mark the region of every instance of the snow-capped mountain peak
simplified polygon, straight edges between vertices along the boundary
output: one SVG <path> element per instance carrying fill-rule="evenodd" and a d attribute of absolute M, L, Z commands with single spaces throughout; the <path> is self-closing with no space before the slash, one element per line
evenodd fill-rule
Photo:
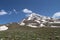
<path fill-rule="evenodd" d="M 28 16 L 28 20 L 32 20 L 35 19 L 40 20 L 40 17 L 43 17 L 41 15 L 34 13 L 33 13 Z"/>
<path fill-rule="evenodd" d="M 44 16 L 34 13 L 31 14 L 30 13 L 26 19 L 22 19 L 24 20 L 20 23 L 20 25 L 24 25 L 34 27 L 38 27 L 36 26 L 40 27 L 45 26 L 44 23 L 48 23 L 46 22 L 52 18 Z"/>

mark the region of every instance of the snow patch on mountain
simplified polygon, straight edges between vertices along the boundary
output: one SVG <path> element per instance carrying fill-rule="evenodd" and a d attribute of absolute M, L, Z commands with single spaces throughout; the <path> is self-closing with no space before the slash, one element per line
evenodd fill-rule
<path fill-rule="evenodd" d="M 31 13 L 33 14 L 28 15 L 28 17 L 21 22 L 20 25 L 24 25 L 36 28 L 37 27 L 44 27 L 45 25 L 44 24 L 48 22 L 48 20 L 52 19 L 49 17 L 43 16 L 35 13 Z"/>
<path fill-rule="evenodd" d="M 40 27 L 44 27 L 45 25 L 44 24 L 40 24 Z"/>
<path fill-rule="evenodd" d="M 0 26 L 0 31 L 4 31 L 8 29 L 8 27 L 4 25 L 2 26 Z"/>
<path fill-rule="evenodd" d="M 57 27 L 57 26 L 53 24 L 60 24 L 60 20 L 60 19 L 56 19 L 54 18 L 56 15 L 57 14 L 59 17 L 60 15 L 59 16 L 60 12 L 55 14 L 54 15 L 52 18 L 50 17 L 45 16 L 41 15 L 38 14 L 31 11 L 32 10 L 24 9 L 23 12 L 28 14 L 26 18 L 24 19 L 23 20 L 23 21 L 19 23 L 20 25 L 24 26 L 28 26 L 36 28 L 37 27 Z M 58 21 L 59 23 L 57 23 Z"/>

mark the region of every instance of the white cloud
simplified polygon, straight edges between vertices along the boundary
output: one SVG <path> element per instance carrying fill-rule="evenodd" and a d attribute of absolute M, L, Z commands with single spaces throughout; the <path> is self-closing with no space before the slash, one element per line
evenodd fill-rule
<path fill-rule="evenodd" d="M 23 9 L 23 12 L 28 14 L 24 15 L 27 16 L 28 17 L 29 16 L 33 16 L 35 15 L 42 16 L 40 15 L 39 14 L 32 11 L 28 9 Z"/>
<path fill-rule="evenodd" d="M 5 10 L 0 10 L 0 15 L 4 15 L 8 14 L 11 15 L 13 13 L 17 14 L 19 12 L 15 10 L 17 9 L 14 9 L 11 11 L 6 12 Z"/>
<path fill-rule="evenodd" d="M 1 10 L 0 13 L 0 15 L 4 15 L 8 13 L 4 10 Z"/>
<path fill-rule="evenodd" d="M 23 9 L 23 12 L 26 13 L 32 13 L 32 11 L 27 9 Z"/>
<path fill-rule="evenodd" d="M 60 12 L 58 12 L 54 13 L 54 14 L 52 18 L 60 18 Z"/>

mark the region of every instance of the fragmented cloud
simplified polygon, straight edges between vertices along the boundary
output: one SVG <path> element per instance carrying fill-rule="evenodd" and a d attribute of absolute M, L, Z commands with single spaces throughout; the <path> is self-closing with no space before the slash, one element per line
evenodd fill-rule
<path fill-rule="evenodd" d="M 26 13 L 32 13 L 32 11 L 27 9 L 23 9 L 23 12 Z"/>
<path fill-rule="evenodd" d="M 17 15 L 17 13 L 16 9 L 13 9 L 13 10 Z"/>
<path fill-rule="evenodd" d="M 52 18 L 60 18 L 60 12 L 56 12 L 53 16 Z"/>
<path fill-rule="evenodd" d="M 39 15 L 40 17 L 40 15 L 35 13 L 28 9 L 23 9 L 23 12 L 28 14 L 26 15 L 27 17 L 31 15 L 31 16 L 34 15 Z"/>
<path fill-rule="evenodd" d="M 13 13 L 17 14 L 18 12 L 17 13 L 16 9 L 11 10 L 13 11 L 7 11 L 7 12 L 4 10 L 0 10 L 0 15 L 4 15 L 8 14 L 11 15 Z"/>
<path fill-rule="evenodd" d="M 15 10 L 17 9 L 13 9 L 12 11 L 8 11 L 9 15 L 11 15 L 13 13 L 17 14 L 19 12 Z"/>
<path fill-rule="evenodd" d="M 9 14 L 4 10 L 1 10 L 0 12 L 0 16 L 1 15 Z"/>
<path fill-rule="evenodd" d="M 13 12 L 9 11 L 9 15 L 13 14 L 11 13 Z"/>

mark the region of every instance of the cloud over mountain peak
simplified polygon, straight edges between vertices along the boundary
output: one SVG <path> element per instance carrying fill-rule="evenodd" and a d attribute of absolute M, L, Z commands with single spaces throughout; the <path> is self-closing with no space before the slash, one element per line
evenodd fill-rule
<path fill-rule="evenodd" d="M 21 10 L 25 13 L 29 13 L 28 14 L 32 13 L 32 11 L 28 9 L 24 8 L 26 9 Z"/>
<path fill-rule="evenodd" d="M 52 18 L 60 18 L 60 12 L 56 12 L 53 16 Z"/>
<path fill-rule="evenodd" d="M 0 16 L 1 15 L 9 14 L 4 10 L 1 10 L 0 12 Z"/>

